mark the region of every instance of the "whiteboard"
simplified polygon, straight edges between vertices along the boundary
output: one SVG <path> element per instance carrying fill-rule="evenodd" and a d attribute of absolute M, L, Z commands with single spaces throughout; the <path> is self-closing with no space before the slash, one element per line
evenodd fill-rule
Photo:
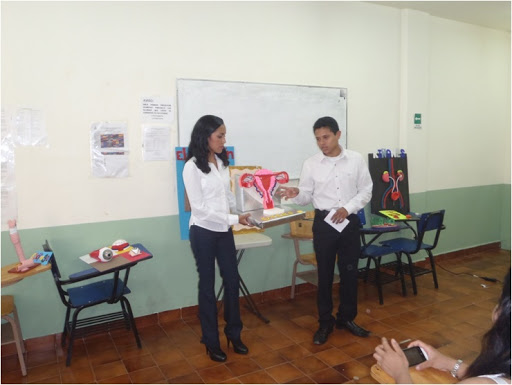
<path fill-rule="evenodd" d="M 293 178 L 299 178 L 303 161 L 319 151 L 313 132 L 313 125 L 319 117 L 330 116 L 337 120 L 341 133 L 340 143 L 346 148 L 346 126 L 347 88 L 339 88 L 271 84 L 185 79 L 177 79 L 177 98 L 179 145 L 184 147 L 189 145 L 192 130 L 197 120 L 202 116 L 208 114 L 216 115 L 223 119 L 226 127 L 226 145 L 235 147 L 235 165 L 255 165 L 275 171 L 285 171 Z"/>

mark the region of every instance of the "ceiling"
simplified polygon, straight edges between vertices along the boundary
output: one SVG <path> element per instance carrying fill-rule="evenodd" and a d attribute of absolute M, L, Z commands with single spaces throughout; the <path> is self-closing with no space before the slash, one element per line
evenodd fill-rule
<path fill-rule="evenodd" d="M 371 3 L 398 8 L 407 8 L 424 12 L 437 17 L 454 20 L 486 27 L 511 32 L 511 1 L 370 1 Z"/>

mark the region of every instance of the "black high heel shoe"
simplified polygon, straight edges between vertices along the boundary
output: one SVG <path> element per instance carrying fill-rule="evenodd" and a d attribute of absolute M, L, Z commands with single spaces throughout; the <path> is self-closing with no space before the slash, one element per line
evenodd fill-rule
<path fill-rule="evenodd" d="M 230 342 L 232 343 L 234 352 L 238 354 L 244 354 L 242 355 L 248 354 L 249 350 L 245 344 L 244 345 L 240 338 L 236 339 L 238 340 L 233 340 L 227 337 L 226 336 L 227 342 L 227 346 L 229 350 L 229 346 Z"/>
<path fill-rule="evenodd" d="M 210 359 L 214 361 L 221 362 L 225 362 L 227 359 L 227 355 L 219 348 L 208 348 L 206 345 L 206 354 L 209 355 Z"/>

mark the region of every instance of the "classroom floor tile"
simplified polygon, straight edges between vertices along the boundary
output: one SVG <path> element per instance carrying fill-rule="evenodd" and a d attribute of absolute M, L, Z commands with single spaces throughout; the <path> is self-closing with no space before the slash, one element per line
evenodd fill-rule
<path fill-rule="evenodd" d="M 375 347 L 383 336 L 401 341 L 408 339 L 421 339 L 449 355 L 471 360 L 477 356 L 482 336 L 491 325 L 490 314 L 501 291 L 501 284 L 483 281 L 472 274 L 502 279 L 510 265 L 510 252 L 497 249 L 442 259 L 438 264 L 439 289 L 435 290 L 431 274 L 417 277 L 418 294 L 413 296 L 410 278 L 406 276 L 407 296 L 402 297 L 400 282 L 383 285 L 384 304 L 379 306 L 376 286 L 359 281 L 359 298 L 357 323 L 371 331 L 372 335 L 368 338 L 355 337 L 346 330 L 335 329 L 324 345 L 314 345 L 312 339 L 317 327 L 316 292 L 298 293 L 294 299 L 274 300 L 258 304 L 260 311 L 271 321 L 267 325 L 242 307 L 243 330 L 242 339 L 250 350 L 248 355 L 236 355 L 231 346 L 228 350 L 222 331 L 225 323 L 220 316 L 221 346 L 229 358 L 223 363 L 211 361 L 200 343 L 200 325 L 196 316 L 139 328 L 143 349 L 138 348 L 130 331 L 118 331 L 77 340 L 74 346 L 71 367 L 65 367 L 67 349 L 60 346 L 60 340 L 52 350 L 39 349 L 26 353 L 28 376 L 22 377 L 17 355 L 2 356 L 1 383 L 245 383 L 375 383 L 370 374 L 370 368 L 375 362 L 372 355 Z M 332 295 L 337 300 L 337 288 Z"/>

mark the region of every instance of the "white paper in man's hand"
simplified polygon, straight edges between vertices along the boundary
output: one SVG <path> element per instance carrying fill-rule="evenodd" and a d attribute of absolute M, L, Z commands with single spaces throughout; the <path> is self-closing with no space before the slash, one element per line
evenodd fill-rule
<path fill-rule="evenodd" d="M 325 218 L 324 221 L 326 222 L 339 232 L 342 232 L 347 225 L 349 224 L 349 220 L 347 219 L 343 220 L 342 222 L 337 224 L 332 221 L 332 218 L 336 211 L 337 210 L 332 209 L 329 213 Z"/>

